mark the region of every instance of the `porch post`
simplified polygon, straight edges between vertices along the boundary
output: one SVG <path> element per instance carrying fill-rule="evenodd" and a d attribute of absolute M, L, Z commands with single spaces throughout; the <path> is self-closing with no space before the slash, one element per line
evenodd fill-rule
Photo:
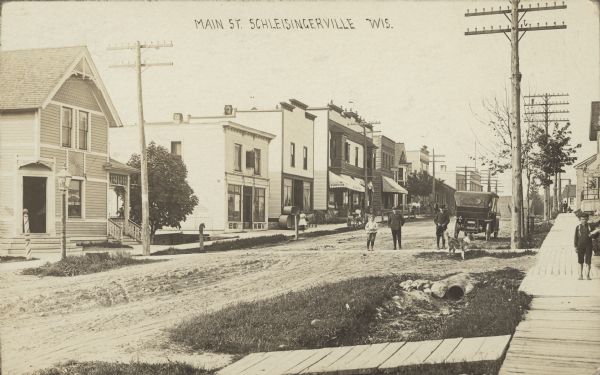
<path fill-rule="evenodd" d="M 127 186 L 126 191 L 124 195 L 123 201 L 124 209 L 124 228 L 127 223 L 128 223 L 129 219 L 130 208 L 129 205 L 130 197 L 129 199 L 130 191 L 130 174 L 127 174 Z"/>

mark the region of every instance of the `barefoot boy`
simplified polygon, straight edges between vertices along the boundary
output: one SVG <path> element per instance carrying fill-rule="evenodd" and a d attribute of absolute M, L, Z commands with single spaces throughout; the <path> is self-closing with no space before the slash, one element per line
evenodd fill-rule
<path fill-rule="evenodd" d="M 574 245 L 578 257 L 578 261 L 580 268 L 580 273 L 579 280 L 583 280 L 583 274 L 584 262 L 587 266 L 587 279 L 591 280 L 590 274 L 592 250 L 592 237 L 593 235 L 591 227 L 588 223 L 588 215 L 584 215 L 580 216 L 580 224 L 575 228 Z"/>

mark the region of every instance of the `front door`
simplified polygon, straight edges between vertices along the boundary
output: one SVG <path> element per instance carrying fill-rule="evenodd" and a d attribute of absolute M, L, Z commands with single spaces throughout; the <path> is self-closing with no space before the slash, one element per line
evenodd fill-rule
<path fill-rule="evenodd" d="M 298 209 L 302 210 L 304 209 L 303 204 L 303 181 L 301 180 L 293 180 L 293 196 L 294 204 Z"/>
<path fill-rule="evenodd" d="M 29 214 L 29 227 L 31 233 L 46 233 L 46 191 L 47 177 L 24 177 L 23 179 L 23 208 L 28 210 Z"/>
<path fill-rule="evenodd" d="M 252 206 L 253 208 L 252 201 L 252 187 L 244 186 L 243 189 L 243 227 L 246 229 L 252 229 Z"/>

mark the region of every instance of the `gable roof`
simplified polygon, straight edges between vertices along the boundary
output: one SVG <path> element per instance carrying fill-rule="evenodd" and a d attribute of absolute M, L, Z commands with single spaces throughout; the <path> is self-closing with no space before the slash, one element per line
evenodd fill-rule
<path fill-rule="evenodd" d="M 103 97 L 98 100 L 104 102 L 114 121 L 116 126 L 122 126 L 121 122 L 112 102 L 100 78 L 87 47 L 83 46 L 31 49 L 4 51 L 0 51 L 0 98 L 0 111 L 44 108 L 49 102 L 56 92 L 71 75 L 82 69 L 86 78 L 91 78 L 96 85 Z"/>

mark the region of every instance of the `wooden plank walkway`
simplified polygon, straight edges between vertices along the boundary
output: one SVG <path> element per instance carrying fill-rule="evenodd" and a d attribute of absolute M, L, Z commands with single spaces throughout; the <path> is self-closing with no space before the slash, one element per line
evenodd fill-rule
<path fill-rule="evenodd" d="M 600 260 L 597 256 L 592 257 L 592 280 L 577 280 L 579 269 L 573 247 L 573 238 L 578 219 L 572 214 L 560 214 L 539 251 L 537 261 L 527 274 L 520 289 L 534 296 L 531 307 L 524 321 L 519 324 L 511 342 L 499 375 L 520 374 L 593 374 L 600 366 Z"/>
<path fill-rule="evenodd" d="M 510 340 L 510 335 L 501 336 L 470 338 L 455 338 L 443 340 L 434 340 L 415 342 L 400 342 L 304 350 L 253 353 L 219 371 L 217 375 L 268 375 L 325 374 L 348 375 L 358 374 L 393 373 L 401 367 L 425 363 L 431 364 L 444 363 L 453 363 L 467 361 L 494 361 L 502 357 Z"/>

